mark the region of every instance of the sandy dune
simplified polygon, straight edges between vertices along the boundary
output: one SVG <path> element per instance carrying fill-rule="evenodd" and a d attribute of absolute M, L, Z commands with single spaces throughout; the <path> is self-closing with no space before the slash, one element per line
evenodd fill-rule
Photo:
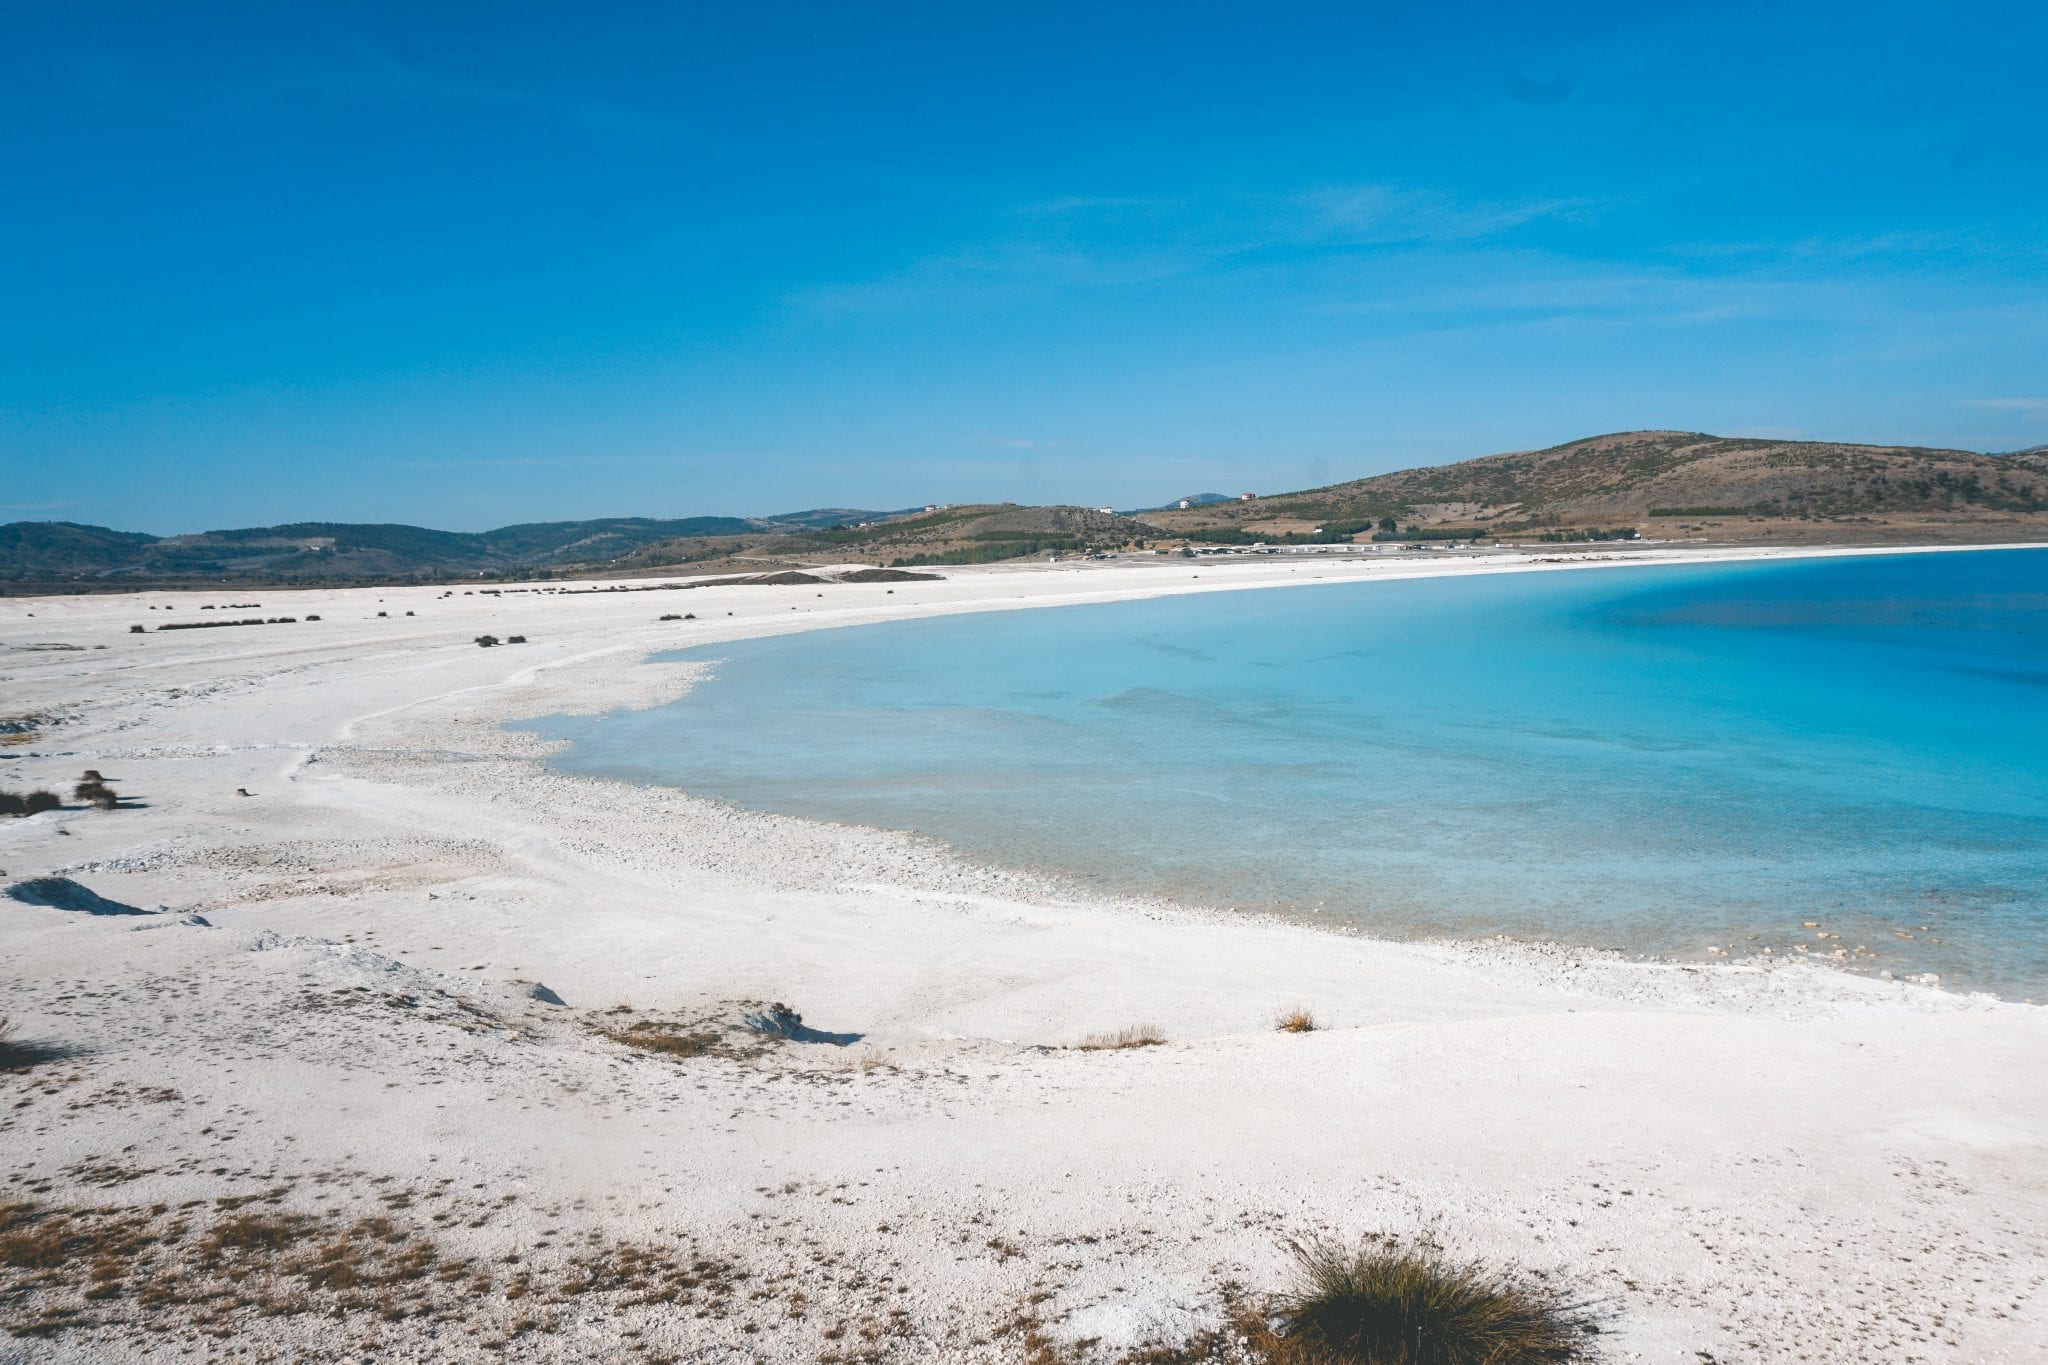
<path fill-rule="evenodd" d="M 510 718 L 658 703 L 688 690 L 690 668 L 641 662 L 663 647 L 912 615 L 1332 579 L 1511 569 L 1493 562 L 1350 565 L 1252 561 L 958 570 L 936 583 L 446 596 L 444 588 L 0 599 L 0 715 L 48 718 L 0 754 L 0 789 L 61 788 L 98 767 L 135 807 L 0 820 L 0 886 L 57 875 L 150 915 L 94 914 L 0 898 L 0 1008 L 41 1060 L 0 1076 L 0 1196 L 93 1250 L 45 1271 L 0 1265 L 0 1318 L 0 1361 L 220 1356 L 420 1359 L 1003 1360 L 1042 1348 L 1101 1362 L 1219 1324 L 1227 1287 L 1276 1288 L 1288 1233 L 1422 1232 L 1555 1280 L 1598 1305 L 1608 1359 L 1655 1361 L 2039 1361 L 2048 1350 L 2048 1011 L 1796 964 L 1695 967 L 1512 945 L 1401 945 L 1149 905 L 1087 903 L 1024 876 L 969 867 L 910 837 L 734 812 L 684 794 L 550 775 Z M 760 1001 L 789 1001 L 827 1041 L 761 1042 L 733 1026 Z M 203 616 L 321 616 L 320 622 L 156 632 L 209 602 L 263 605 Z M 1143 1022 L 1168 1041 L 1124 1052 L 1075 1050 L 1082 1038 Z M 1302 1004 L 1326 1026 L 1305 1036 L 1274 1032 L 1276 1013 Z M 531 643 L 480 650 L 484 631 Z"/>

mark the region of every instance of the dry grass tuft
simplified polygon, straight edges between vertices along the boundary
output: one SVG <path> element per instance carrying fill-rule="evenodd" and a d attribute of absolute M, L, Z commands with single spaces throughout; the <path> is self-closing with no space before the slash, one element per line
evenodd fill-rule
<path fill-rule="evenodd" d="M 272 1257 L 284 1253 L 306 1236 L 314 1221 L 303 1215 L 273 1215 L 254 1213 L 236 1215 L 215 1225 L 200 1242 L 201 1262 L 210 1267 L 231 1260 Z"/>
<path fill-rule="evenodd" d="M 0 1015 L 0 1073 L 24 1071 L 49 1057 L 49 1053 L 21 1042 L 14 1037 L 11 1020 Z"/>
<path fill-rule="evenodd" d="M 683 1025 L 655 1020 L 640 1020 L 619 1029 L 596 1029 L 601 1036 L 626 1046 L 675 1058 L 688 1058 L 726 1054 L 729 1050 L 717 1034 L 699 1029 L 693 1030 Z"/>
<path fill-rule="evenodd" d="M 1317 1031 L 1320 1025 L 1312 1011 L 1305 1007 L 1295 1007 L 1281 1013 L 1275 1021 L 1275 1027 L 1278 1031 L 1296 1034 L 1307 1033 Z"/>
<path fill-rule="evenodd" d="M 1296 1262 L 1297 1286 L 1246 1323 L 1252 1349 L 1272 1365 L 1556 1365 L 1588 1359 L 1587 1339 L 1593 1329 L 1581 1309 L 1514 1275 L 1451 1259 L 1434 1245 L 1405 1245 L 1388 1239 L 1348 1245 L 1322 1239 L 1289 1244 Z"/>
<path fill-rule="evenodd" d="M 859 1075 L 869 1075 L 882 1070 L 895 1070 L 894 1065 L 880 1049 L 870 1045 L 848 1054 L 840 1062 L 840 1070 Z"/>
<path fill-rule="evenodd" d="M 1132 1025 L 1112 1033 L 1091 1035 L 1075 1045 L 1075 1050 L 1086 1051 L 1125 1050 L 1161 1045 L 1167 1041 L 1163 1032 L 1154 1025 Z"/>

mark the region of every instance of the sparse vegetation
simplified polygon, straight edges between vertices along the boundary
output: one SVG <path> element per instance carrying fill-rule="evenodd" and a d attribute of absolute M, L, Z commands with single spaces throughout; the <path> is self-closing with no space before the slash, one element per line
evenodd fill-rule
<path fill-rule="evenodd" d="M 1353 1245 L 1318 1239 L 1289 1244 L 1296 1263 L 1296 1285 L 1248 1323 L 1250 1344 L 1271 1365 L 1556 1365 L 1585 1359 L 1592 1326 L 1582 1310 L 1521 1276 L 1451 1259 L 1436 1245 L 1381 1238 Z"/>
<path fill-rule="evenodd" d="M 878 1071 L 895 1069 L 886 1054 L 876 1047 L 865 1046 L 847 1056 L 840 1064 L 840 1069 L 853 1074 L 870 1075 Z"/>
<path fill-rule="evenodd" d="M 109 811 L 119 808 L 119 795 L 95 772 L 89 772 L 73 789 L 73 796 L 76 801 Z"/>
<path fill-rule="evenodd" d="M 0 716 L 0 744 L 9 745 L 25 744 L 35 740 L 41 728 L 55 723 L 55 718 L 37 714 L 24 715 Z"/>
<path fill-rule="evenodd" d="M 158 1329 L 173 1321 L 217 1336 L 246 1328 L 254 1319 L 297 1316 L 343 1320 L 358 1339 L 372 1321 L 467 1322 L 513 1335 L 550 1324 L 521 1311 L 526 1302 L 561 1303 L 581 1295 L 608 1297 L 617 1308 L 696 1305 L 700 1315 L 723 1312 L 746 1272 L 686 1248 L 593 1241 L 587 1249 L 549 1270 L 520 1268 L 499 1288 L 490 1264 L 450 1254 L 427 1232 L 378 1215 L 351 1219 L 271 1209 L 242 1210 L 245 1199 L 221 1199 L 211 1221 L 187 1206 L 135 1208 L 64 1207 L 23 1200 L 0 1200 L 0 1316 L 15 1337 L 45 1337 L 145 1320 Z"/>
<path fill-rule="evenodd" d="M 0 1015 L 0 1072 L 25 1070 L 35 1062 L 36 1056 L 33 1050 L 21 1044 L 15 1037 L 10 1018 Z"/>
<path fill-rule="evenodd" d="M 597 1031 L 603 1036 L 628 1047 L 676 1058 L 729 1054 L 729 1050 L 716 1033 L 666 1021 L 639 1020 L 619 1028 L 601 1028 Z"/>
<path fill-rule="evenodd" d="M 1278 1031 L 1297 1034 L 1313 1032 L 1319 1028 L 1319 1024 L 1312 1011 L 1305 1007 L 1294 1007 L 1282 1012 L 1275 1021 L 1275 1027 Z"/>
<path fill-rule="evenodd" d="M 11 792 L 0 792 L 0 816 L 12 816 L 25 817 L 63 808 L 63 802 L 55 793 L 45 790 L 35 790 L 24 795 Z"/>
<path fill-rule="evenodd" d="M 218 628 L 272 624 L 289 624 L 297 622 L 297 618 L 287 617 L 245 618 L 231 620 L 221 619 L 201 621 L 167 622 L 160 624 L 157 630 L 162 631 Z M 130 630 L 141 630 L 138 626 Z"/>
<path fill-rule="evenodd" d="M 957 566 L 997 562 L 1049 553 L 1078 553 L 1088 548 L 1087 542 L 1077 537 L 1048 536 L 1035 538 L 1017 537 L 986 539 L 977 537 L 974 541 L 942 550 L 901 556 L 891 560 L 891 567 L 896 568 L 927 565 Z"/>
<path fill-rule="evenodd" d="M 499 637 L 489 634 L 483 634 L 475 637 L 474 641 L 479 647 L 488 648 L 496 646 L 500 643 Z"/>
<path fill-rule="evenodd" d="M 1084 1051 L 1126 1050 L 1161 1045 L 1167 1041 L 1163 1032 L 1154 1025 L 1132 1025 L 1114 1032 L 1091 1035 L 1075 1045 L 1075 1050 Z"/>

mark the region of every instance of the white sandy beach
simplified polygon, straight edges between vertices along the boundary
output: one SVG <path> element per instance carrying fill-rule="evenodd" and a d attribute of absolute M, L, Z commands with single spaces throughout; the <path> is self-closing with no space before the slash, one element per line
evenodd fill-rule
<path fill-rule="evenodd" d="M 384 1318 L 55 1294 L 11 1309 L 17 1330 L 61 1309 L 44 1336 L 0 1337 L 0 1361 L 189 1358 L 892 1360 L 1110 1359 L 1220 1324 L 1227 1287 L 1279 1288 L 1285 1235 L 1431 1232 L 1464 1253 L 1530 1269 L 1598 1305 L 1607 1357 L 1619 1361 L 2038 1361 L 2048 1357 L 2048 1010 L 1793 962 L 1702 967 L 1515 945 L 1406 945 L 1161 906 L 1083 903 L 1022 875 L 970 867 L 909 836 L 736 812 L 682 793 L 552 775 L 509 719 L 661 703 L 688 690 L 691 669 L 642 662 L 677 646 L 904 617 L 1343 579 L 1591 567 L 1390 557 L 1356 565 L 1294 558 L 945 569 L 943 582 L 476 595 L 441 587 L 0 598 L 0 714 L 51 717 L 32 739 L 0 749 L 0 789 L 69 788 L 96 767 L 137 807 L 0 820 L 0 886 L 57 875 L 155 915 L 93 915 L 0 899 L 0 1007 L 22 1039 L 66 1054 L 0 1077 L 0 1199 L 140 1211 L 202 1231 L 239 1199 L 325 1227 L 385 1216 L 459 1272 L 425 1279 L 442 1308 Z M 642 1018 L 729 1023 L 764 1000 L 792 1004 L 827 1040 L 678 1058 L 605 1037 Z M 662 1286 L 580 1271 L 625 1243 L 704 1268 Z M 299 623 L 157 633 L 213 602 Z M 1075 1051 L 1084 1036 L 1154 1024 L 1168 1042 L 1129 1051 Z M 1635 550 L 1629 563 L 1778 553 Z M 1278 1034 L 1277 1013 L 1311 1006 L 1322 1031 Z M 483 631 L 531 642 L 480 650 Z"/>

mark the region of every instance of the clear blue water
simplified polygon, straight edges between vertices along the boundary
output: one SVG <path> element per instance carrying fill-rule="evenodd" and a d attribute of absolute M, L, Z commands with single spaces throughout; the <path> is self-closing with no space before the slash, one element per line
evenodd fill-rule
<path fill-rule="evenodd" d="M 1941 973 L 1944 983 L 2040 999 L 2048 984 L 2048 551 L 2004 551 L 1306 586 L 842 628 L 707 647 L 667 657 L 716 660 L 716 674 L 684 700 L 646 712 L 551 720 L 542 728 L 574 741 L 554 762 L 565 769 L 678 786 L 747 806 L 923 833 L 979 861 L 1058 873 L 1095 887 L 1207 905 L 1333 916 L 1386 936 L 1507 934 L 1670 954 L 1838 946 L 1800 927 L 1810 919 L 1873 951 L 1864 969 Z"/>

